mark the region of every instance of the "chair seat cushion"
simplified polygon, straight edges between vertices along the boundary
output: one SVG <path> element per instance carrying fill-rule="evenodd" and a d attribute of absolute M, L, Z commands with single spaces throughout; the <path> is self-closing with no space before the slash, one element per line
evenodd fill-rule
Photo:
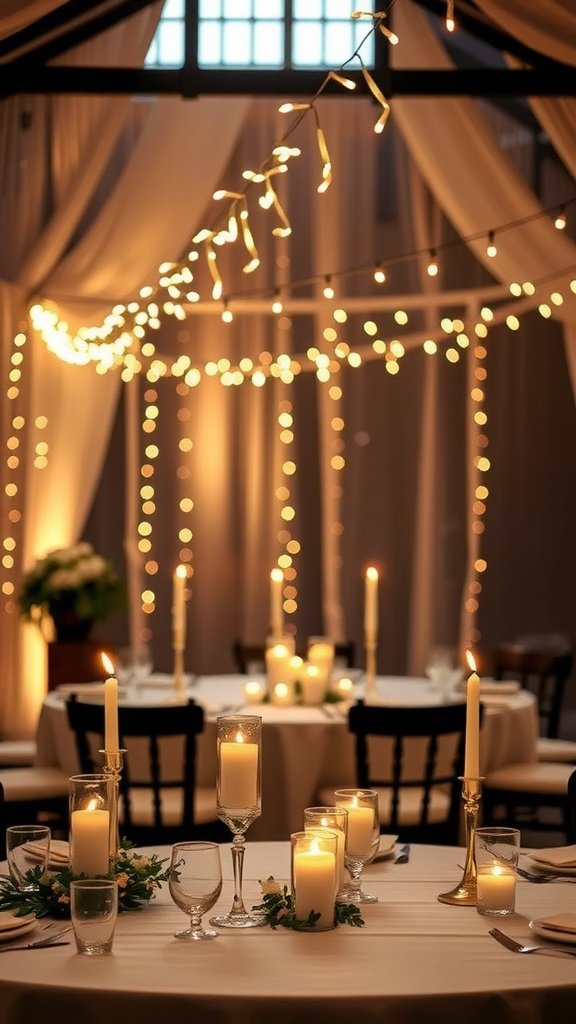
<path fill-rule="evenodd" d="M 154 821 L 153 810 L 153 799 L 152 790 L 146 789 L 132 789 L 130 793 L 130 807 L 133 826 L 152 826 Z M 216 807 L 216 789 L 196 787 L 194 797 L 194 820 L 196 824 L 206 824 L 217 820 Z M 165 789 L 162 793 L 162 822 L 164 826 L 176 826 L 182 824 L 183 812 L 182 800 L 183 796 L 182 790 L 174 789 Z M 122 821 L 122 808 L 120 808 L 120 821 Z"/>
<path fill-rule="evenodd" d="M 565 762 L 576 764 L 576 742 L 559 738 L 550 738 L 542 737 L 538 739 L 536 748 L 538 760 L 542 762 Z"/>
<path fill-rule="evenodd" d="M 38 767 L 6 769 L 0 773 L 0 780 L 3 786 L 5 803 L 24 801 L 44 800 L 52 798 L 66 797 L 69 792 L 69 775 L 56 768 Z"/>
<path fill-rule="evenodd" d="M 0 767 L 11 767 L 32 766 L 36 754 L 36 742 L 32 740 L 7 740 L 0 742 Z"/>
<path fill-rule="evenodd" d="M 407 826 L 420 824 L 423 789 L 417 786 L 412 789 L 402 789 L 400 796 L 400 804 L 397 824 Z M 448 795 L 437 788 L 431 791 L 427 822 L 436 824 L 447 820 L 450 808 L 450 800 Z M 378 794 L 379 821 L 381 826 L 389 826 L 391 819 L 391 795 L 389 790 L 376 787 Z M 334 803 L 334 788 L 326 788 L 320 791 L 319 798 L 321 806 L 328 806 Z"/>
<path fill-rule="evenodd" d="M 546 795 L 566 795 L 568 780 L 575 767 L 571 764 L 536 762 L 527 762 L 508 765 L 487 774 L 485 784 L 487 789 L 503 790 Z"/>

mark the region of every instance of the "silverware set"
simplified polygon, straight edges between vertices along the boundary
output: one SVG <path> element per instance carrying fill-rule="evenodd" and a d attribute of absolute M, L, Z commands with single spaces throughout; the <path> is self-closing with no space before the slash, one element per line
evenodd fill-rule
<path fill-rule="evenodd" d="M 396 854 L 394 858 L 394 864 L 404 864 L 409 862 L 410 850 L 410 844 L 407 843 L 402 845 Z"/>
<path fill-rule="evenodd" d="M 489 930 L 490 935 L 506 948 L 511 951 L 516 953 L 525 954 L 544 952 L 550 955 L 566 955 L 576 957 L 576 948 L 558 945 L 525 945 L 519 942 L 502 932 L 496 928 Z"/>
<path fill-rule="evenodd" d="M 49 935 L 30 943 L 15 945 L 0 946 L 0 953 L 21 950 L 36 949 L 67 945 L 70 943 L 66 941 L 58 941 L 60 938 L 71 930 L 71 926 L 67 926 Z"/>

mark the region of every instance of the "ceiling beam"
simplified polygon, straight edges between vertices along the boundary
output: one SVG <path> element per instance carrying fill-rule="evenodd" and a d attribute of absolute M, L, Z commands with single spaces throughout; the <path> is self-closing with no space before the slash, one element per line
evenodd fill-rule
<path fill-rule="evenodd" d="M 35 67 L 0 64 L 0 97 L 18 94 L 55 94 L 60 93 L 93 94 L 172 95 L 194 98 L 203 95 L 312 95 L 325 79 L 326 71 L 199 70 L 187 68 L 173 69 L 47 66 Z M 446 70 L 389 69 L 374 70 L 373 75 L 387 98 L 403 96 L 576 96 L 576 69 L 558 64 L 553 71 L 485 68 Z M 355 73 L 349 76 L 357 79 L 359 93 L 367 93 L 363 79 Z M 340 96 L 351 95 L 347 90 L 336 90 Z"/>

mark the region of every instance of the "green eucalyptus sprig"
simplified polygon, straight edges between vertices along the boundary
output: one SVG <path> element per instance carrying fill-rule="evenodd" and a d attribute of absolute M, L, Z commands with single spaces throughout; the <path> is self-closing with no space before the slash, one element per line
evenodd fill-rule
<path fill-rule="evenodd" d="M 24 874 L 24 884 L 32 888 L 23 890 L 8 876 L 0 876 L 0 911 L 9 911 L 19 916 L 33 912 L 37 916 L 70 917 L 70 882 L 85 875 L 74 875 L 70 868 L 44 872 L 40 866 L 34 866 Z M 169 871 L 162 868 L 166 862 L 155 854 L 144 856 L 124 841 L 117 857 L 115 875 L 118 888 L 118 908 L 122 911 L 137 910 L 154 898 L 155 893 L 168 878 Z M 104 874 L 96 877 L 109 877 Z"/>
<path fill-rule="evenodd" d="M 296 919 L 292 896 L 289 892 L 287 885 L 282 885 L 271 876 L 265 880 L 260 882 L 263 898 L 260 904 L 253 906 L 253 910 L 261 912 L 267 924 L 274 929 L 279 927 L 290 928 L 294 930 L 307 931 L 312 930 L 321 915 L 312 910 L 306 920 Z M 335 903 L 334 925 L 347 924 L 353 927 L 362 927 L 365 923 L 357 906 L 353 904 Z"/>

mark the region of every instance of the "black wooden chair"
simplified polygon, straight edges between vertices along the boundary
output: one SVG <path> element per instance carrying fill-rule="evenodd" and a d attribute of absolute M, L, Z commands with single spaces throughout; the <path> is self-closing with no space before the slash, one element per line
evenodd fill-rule
<path fill-rule="evenodd" d="M 207 838 L 223 839 L 229 834 L 216 817 L 216 788 L 207 789 L 196 786 L 196 737 L 203 731 L 204 719 L 202 708 L 191 700 L 187 704 L 161 707 L 136 707 L 120 706 L 118 712 L 120 746 L 127 750 L 120 785 L 120 833 L 138 845 L 169 844 L 190 839 Z M 79 701 L 73 695 L 67 702 L 68 719 L 75 736 L 81 771 L 85 773 L 102 771 L 104 736 L 104 710 L 102 705 Z"/>
<path fill-rule="evenodd" d="M 464 703 L 425 707 L 383 707 L 366 705 L 361 699 L 349 709 L 348 728 L 355 737 L 356 761 L 356 783 L 358 787 L 376 789 L 379 794 L 379 813 L 381 830 L 400 834 L 404 841 L 410 841 L 454 845 L 458 843 L 461 802 L 461 789 L 466 721 L 466 707 Z"/>
<path fill-rule="evenodd" d="M 568 780 L 567 790 L 569 827 L 568 832 L 568 843 L 576 843 L 576 769 L 574 769 Z"/>
<path fill-rule="evenodd" d="M 232 646 L 232 652 L 237 671 L 242 674 L 259 673 L 265 673 L 265 644 L 250 644 L 236 639 Z M 334 643 L 334 665 L 349 668 L 355 667 L 355 645 L 353 641 L 343 641 Z"/>

